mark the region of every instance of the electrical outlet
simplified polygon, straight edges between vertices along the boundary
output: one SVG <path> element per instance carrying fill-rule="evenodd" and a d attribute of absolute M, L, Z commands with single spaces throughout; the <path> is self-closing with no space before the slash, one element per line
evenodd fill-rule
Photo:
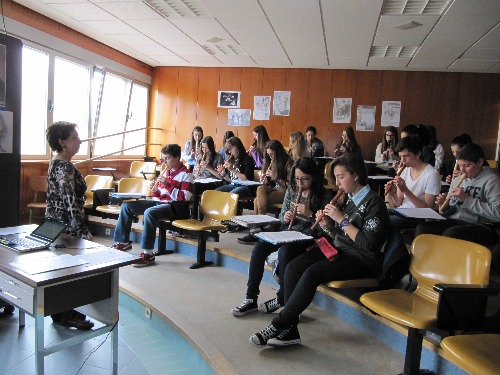
<path fill-rule="evenodd" d="M 111 232 L 110 228 L 106 228 L 105 230 L 105 234 L 108 235 L 112 234 L 111 233 Z"/>
<path fill-rule="evenodd" d="M 147 319 L 151 319 L 152 317 L 152 312 L 150 308 L 146 307 L 145 310 L 145 316 Z"/>

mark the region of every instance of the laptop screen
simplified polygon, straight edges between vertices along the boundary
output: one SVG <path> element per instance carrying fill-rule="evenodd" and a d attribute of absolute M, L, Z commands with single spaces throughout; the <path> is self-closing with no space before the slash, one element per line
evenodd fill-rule
<path fill-rule="evenodd" d="M 48 218 L 30 234 L 33 236 L 40 237 L 54 241 L 68 225 L 63 222 Z"/>

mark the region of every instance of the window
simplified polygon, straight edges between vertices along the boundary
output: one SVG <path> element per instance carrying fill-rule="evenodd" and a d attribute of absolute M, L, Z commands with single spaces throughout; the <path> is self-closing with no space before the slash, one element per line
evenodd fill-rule
<path fill-rule="evenodd" d="M 77 157 L 84 158 L 111 154 L 110 157 L 129 156 L 141 156 L 145 154 L 146 130 L 124 133 L 123 132 L 147 127 L 148 88 L 131 80 L 81 62 L 71 61 L 68 57 L 58 56 L 53 52 L 42 51 L 32 47 L 23 46 L 23 72 L 21 134 L 21 152 L 23 157 L 49 159 L 50 151 L 45 140 L 45 131 L 48 125 L 56 121 L 69 121 L 77 124 L 80 138 L 84 139 L 122 133 L 88 142 L 84 142 Z"/>

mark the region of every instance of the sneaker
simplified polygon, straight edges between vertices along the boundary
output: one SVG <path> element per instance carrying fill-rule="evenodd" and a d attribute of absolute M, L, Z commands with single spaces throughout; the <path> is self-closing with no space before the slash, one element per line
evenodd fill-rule
<path fill-rule="evenodd" d="M 260 304 L 259 303 L 258 309 L 260 312 L 267 313 L 272 313 L 276 311 L 282 307 L 278 302 L 277 298 L 274 298 L 267 301 Z"/>
<path fill-rule="evenodd" d="M 257 303 L 255 300 L 251 299 L 244 299 L 240 304 L 240 305 L 232 309 L 231 312 L 233 315 L 239 317 L 251 312 L 257 311 Z"/>
<path fill-rule="evenodd" d="M 259 241 L 258 239 L 251 234 L 249 234 L 245 236 L 240 238 L 237 238 L 237 242 L 241 244 L 253 244 Z"/>
<path fill-rule="evenodd" d="M 252 346 L 260 348 L 266 346 L 268 341 L 273 338 L 277 337 L 280 333 L 281 331 L 271 324 L 267 327 L 259 332 L 253 335 L 249 338 L 249 341 Z"/>
<path fill-rule="evenodd" d="M 301 339 L 296 325 L 286 330 L 282 330 L 278 336 L 274 338 L 272 338 L 267 341 L 267 345 L 274 347 L 293 345 L 299 344 L 301 343 Z"/>
<path fill-rule="evenodd" d="M 112 247 L 113 248 L 117 250 L 123 251 L 127 251 L 132 249 L 132 242 L 130 242 L 126 244 L 120 243 L 121 242 L 117 242 L 113 244 Z"/>
<path fill-rule="evenodd" d="M 139 263 L 136 263 L 135 262 L 134 267 L 144 267 L 152 265 L 155 263 L 155 256 L 153 255 L 147 254 L 145 253 L 141 253 L 140 255 L 140 259 Z"/>

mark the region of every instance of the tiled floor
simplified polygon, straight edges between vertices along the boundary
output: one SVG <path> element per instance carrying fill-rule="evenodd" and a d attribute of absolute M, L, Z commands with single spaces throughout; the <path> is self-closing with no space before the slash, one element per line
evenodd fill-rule
<path fill-rule="evenodd" d="M 187 343 L 185 339 L 174 330 L 165 322 L 153 326 L 150 322 L 138 316 L 122 305 L 138 310 L 139 303 L 122 294 L 120 298 L 120 304 L 118 373 L 122 375 L 191 374 L 213 374 L 212 369 L 205 363 L 200 355 Z M 108 375 L 110 367 L 111 340 L 108 336 L 104 335 L 45 357 L 45 375 Z M 26 315 L 26 326 L 20 330 L 17 325 L 18 311 L 16 310 L 13 315 L 3 315 L 0 319 L 0 374 L 11 375 L 36 374 L 34 357 L 35 343 L 34 320 Z M 74 335 L 74 330 L 67 328 L 53 325 L 50 318 L 46 318 L 45 326 L 46 344 Z"/>

